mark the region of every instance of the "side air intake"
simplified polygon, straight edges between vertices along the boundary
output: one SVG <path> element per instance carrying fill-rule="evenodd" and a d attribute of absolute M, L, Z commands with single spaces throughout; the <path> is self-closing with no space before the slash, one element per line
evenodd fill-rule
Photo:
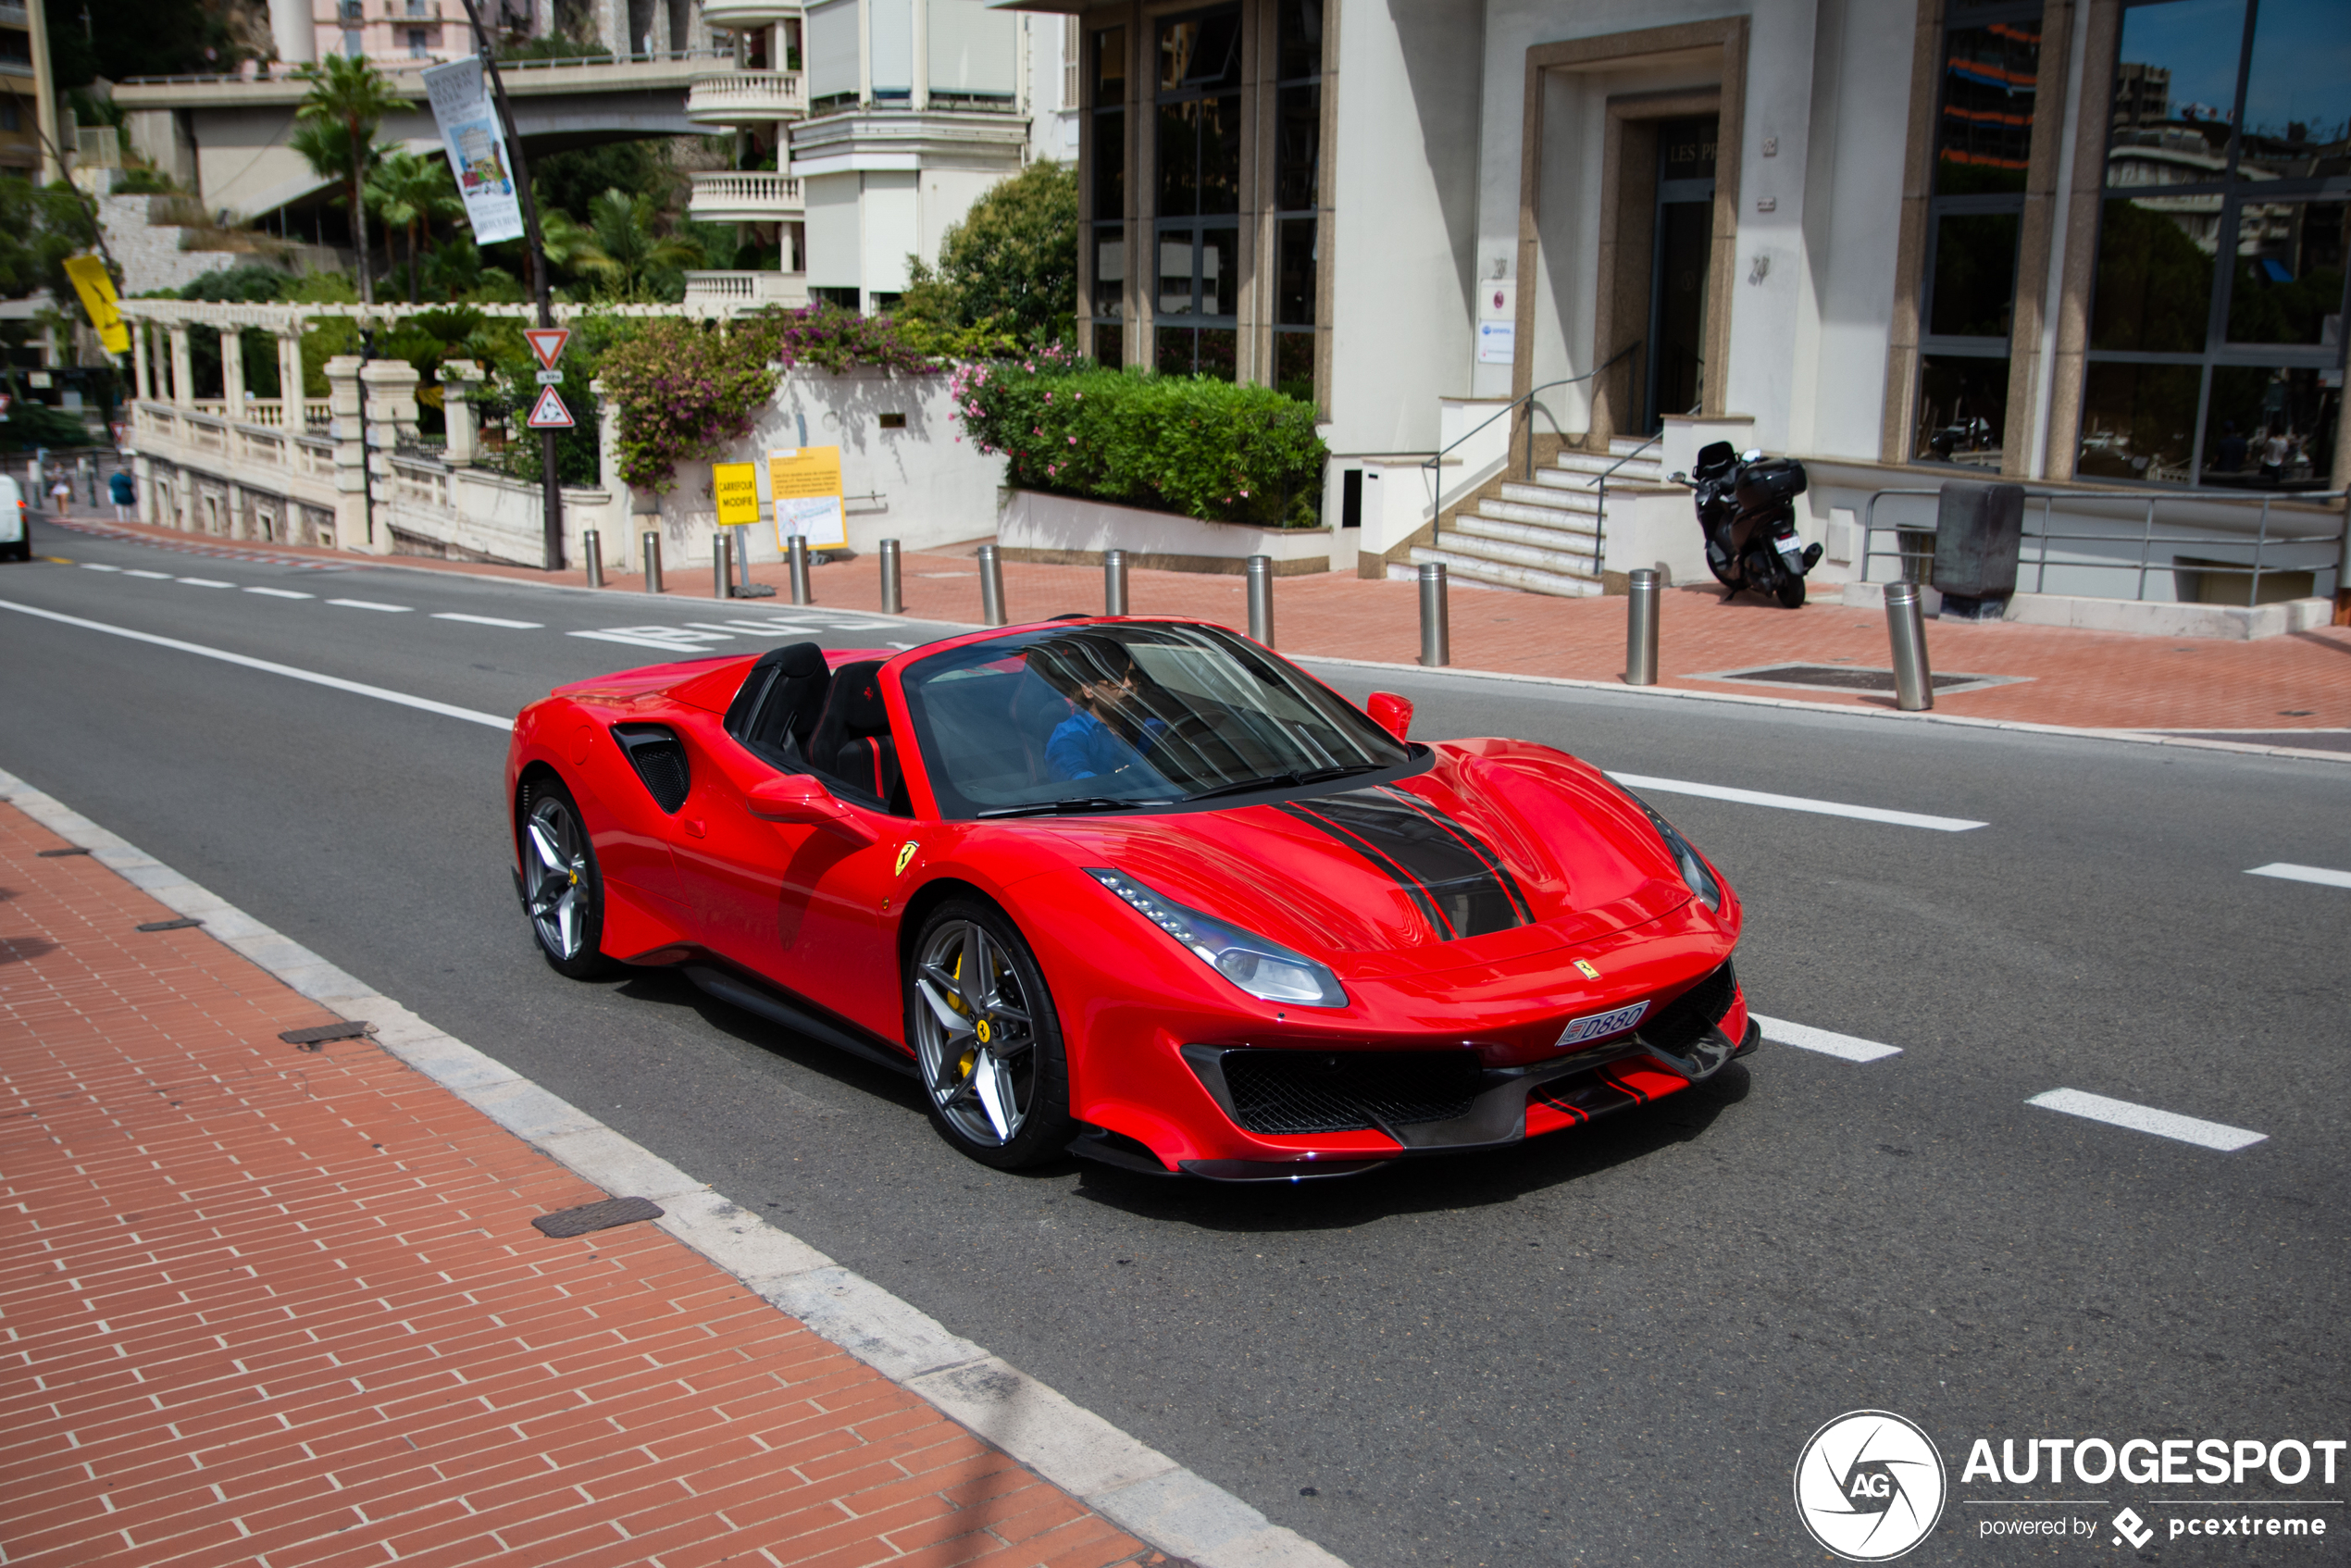
<path fill-rule="evenodd" d="M 690 765 L 682 744 L 673 730 L 658 724 L 615 725 L 612 731 L 645 788 L 665 813 L 674 814 L 683 805 L 690 790 Z"/>

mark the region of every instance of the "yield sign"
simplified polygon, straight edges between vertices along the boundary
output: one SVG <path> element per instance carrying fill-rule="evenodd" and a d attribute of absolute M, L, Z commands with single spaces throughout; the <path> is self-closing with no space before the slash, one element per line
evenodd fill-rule
<path fill-rule="evenodd" d="M 562 429 L 575 428 L 575 419 L 553 385 L 542 387 L 541 394 L 526 420 L 527 428 L 537 429 Z"/>
<path fill-rule="evenodd" d="M 570 330 L 566 328 L 537 328 L 525 330 L 522 333 L 542 369 L 553 370 L 568 340 Z"/>

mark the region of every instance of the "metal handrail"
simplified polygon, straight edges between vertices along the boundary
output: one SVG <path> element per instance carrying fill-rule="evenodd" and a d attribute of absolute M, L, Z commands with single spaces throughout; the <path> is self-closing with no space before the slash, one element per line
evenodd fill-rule
<path fill-rule="evenodd" d="M 1437 451 L 1422 465 L 1430 484 L 1432 502 L 1432 545 L 1441 535 L 1442 492 L 1438 470 L 1445 454 L 1484 430 L 1496 420 L 1514 412 L 1520 403 L 1530 404 L 1539 392 L 1595 379 L 1634 353 L 1642 344 L 1636 340 L 1589 373 L 1541 385 L 1515 397 L 1477 426 Z M 1531 429 L 1524 477 L 1531 479 L 1533 444 Z"/>
<path fill-rule="evenodd" d="M 1593 559 L 1593 569 L 1596 574 L 1602 574 L 1605 552 L 1605 528 L 1608 479 L 1625 464 L 1661 441 L 1661 429 L 1627 453 L 1586 484 L 1586 488 L 1598 488 Z"/>
<path fill-rule="evenodd" d="M 2161 569 L 2249 575 L 2247 606 L 2257 605 L 2260 579 L 2264 572 L 2303 568 L 2265 567 L 2262 560 L 2268 547 L 2344 541 L 2351 526 L 2351 507 L 2346 508 L 2345 527 L 2330 533 L 2272 537 L 2267 532 L 2271 504 L 2280 499 L 2300 503 L 2351 502 L 2351 490 L 2317 492 L 2282 492 L 2262 494 L 2251 566 L 2218 565 Z M 2033 592 L 2045 591 L 2048 542 L 2112 542 L 2128 537 L 2110 533 L 2057 533 L 2050 529 L 2054 502 L 2059 498 L 2111 504 L 2133 498 L 2107 492 L 2025 489 L 2025 500 L 2043 504 L 2041 530 L 2024 534 L 2037 542 Z M 2247 505 L 2252 501 L 2202 492 L 2147 495 L 2137 562 L 2080 561 L 2058 563 L 2074 569 L 2136 571 L 2135 601 L 2145 601 L 2147 572 L 2157 568 L 2150 559 L 2156 538 L 2152 531 L 2158 504 L 2163 501 L 2227 505 Z M 1892 552 L 1876 552 L 1871 543 L 1876 531 L 1934 535 L 1937 527 L 1900 524 L 1883 527 L 1874 523 L 1874 507 L 1885 496 L 1939 497 L 1941 489 L 1893 488 L 1873 492 L 1863 508 L 1860 582 L 1869 582 L 1870 561 L 1875 556 L 1891 555 L 1897 562 L 1895 580 L 1904 580 L 1902 563 L 1917 556 L 1897 545 Z M 2165 545 L 2243 547 L 2243 535 L 2164 536 Z"/>

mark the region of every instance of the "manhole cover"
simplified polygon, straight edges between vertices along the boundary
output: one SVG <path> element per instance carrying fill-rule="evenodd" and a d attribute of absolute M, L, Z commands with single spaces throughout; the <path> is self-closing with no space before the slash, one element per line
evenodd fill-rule
<path fill-rule="evenodd" d="M 1785 664 L 1687 676 L 1683 678 L 1810 689 L 1891 694 L 1896 691 L 1893 669 L 1845 665 Z M 1938 694 L 1948 694 L 2025 681 L 2033 678 L 1940 671 L 1930 676 L 1932 687 Z"/>

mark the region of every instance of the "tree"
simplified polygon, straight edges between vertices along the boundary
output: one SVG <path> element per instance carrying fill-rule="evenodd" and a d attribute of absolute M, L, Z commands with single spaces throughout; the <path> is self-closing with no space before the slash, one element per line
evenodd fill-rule
<path fill-rule="evenodd" d="M 623 302 L 640 302 L 651 293 L 654 277 L 703 260 L 702 246 L 687 239 L 656 231 L 654 202 L 651 196 L 613 188 L 592 201 L 587 237 L 573 248 L 572 264 L 600 279 L 609 298 Z"/>
<path fill-rule="evenodd" d="M 367 172 L 377 160 L 374 134 L 385 115 L 409 107 L 409 102 L 362 56 L 328 56 L 321 63 L 300 73 L 312 84 L 296 110 L 297 129 L 289 143 L 321 177 L 342 181 L 354 219 L 361 303 L 374 304 L 367 258 L 365 187 Z"/>
<path fill-rule="evenodd" d="M 909 256 L 911 285 L 901 304 L 900 316 L 941 328 L 993 328 L 1036 345 L 1064 341 L 1074 336 L 1076 296 L 1078 189 L 1074 166 L 1043 160 L 995 186 L 976 202 L 963 221 L 946 230 L 936 269 Z"/>
<path fill-rule="evenodd" d="M 367 180 L 367 195 L 389 227 L 405 229 L 407 241 L 407 289 L 409 304 L 417 304 L 420 229 L 426 244 L 430 243 L 433 218 L 454 219 L 464 213 L 463 203 L 443 158 L 395 148 L 386 152 Z"/>
<path fill-rule="evenodd" d="M 0 297 L 22 298 L 44 288 L 59 302 L 77 297 L 62 266 L 67 258 L 90 250 L 96 243 L 96 229 L 88 205 L 79 193 L 63 182 L 41 189 L 18 175 L 0 176 Z"/>

